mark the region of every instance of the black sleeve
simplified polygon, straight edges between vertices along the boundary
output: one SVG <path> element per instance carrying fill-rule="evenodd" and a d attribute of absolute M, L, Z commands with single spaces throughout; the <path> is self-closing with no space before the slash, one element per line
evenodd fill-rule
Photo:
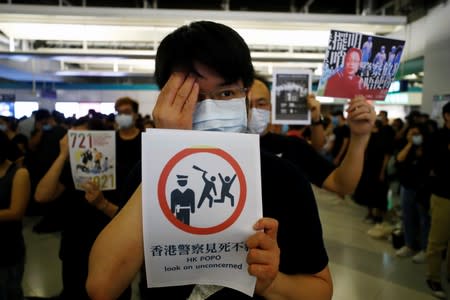
<path fill-rule="evenodd" d="M 289 144 L 285 152 L 282 157 L 292 162 L 296 165 L 309 181 L 319 187 L 322 187 L 323 183 L 328 176 L 334 171 L 335 167 L 334 165 L 323 157 L 309 144 L 305 141 L 301 139 L 293 137 L 287 137 L 288 144 Z"/>
<path fill-rule="evenodd" d="M 309 144 L 305 140 L 295 137 L 289 137 L 277 134 L 269 133 L 260 138 L 260 145 L 263 150 L 276 155 L 281 155 L 285 159 L 290 161 L 304 174 L 307 179 L 317 186 L 321 187 L 326 178 L 330 175 L 335 168 L 335 166 L 324 158 Z"/>
<path fill-rule="evenodd" d="M 60 183 L 65 186 L 66 189 L 74 190 L 75 188 L 72 175 L 71 170 L 70 162 L 68 160 L 64 165 L 64 166 L 60 175 L 59 180 Z"/>
<path fill-rule="evenodd" d="M 261 158 L 262 187 L 263 201 L 263 210 L 264 216 L 277 219 L 279 223 L 278 242 L 281 251 L 280 264 L 280 271 L 287 274 L 314 274 L 323 270 L 328 265 L 328 257 L 325 248 L 322 235 L 322 230 L 317 207 L 313 193 L 310 184 L 302 174 L 288 161 L 274 156 L 262 153 Z"/>

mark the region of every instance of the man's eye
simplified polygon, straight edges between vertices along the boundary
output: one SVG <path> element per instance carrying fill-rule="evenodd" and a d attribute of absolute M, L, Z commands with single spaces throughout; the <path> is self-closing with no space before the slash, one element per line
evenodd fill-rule
<path fill-rule="evenodd" d="M 261 100 L 257 102 L 257 105 L 260 106 L 264 106 L 269 105 L 269 102 L 264 100 Z"/>
<path fill-rule="evenodd" d="M 225 91 L 221 91 L 220 94 L 221 97 L 232 97 L 234 94 L 232 90 L 223 90 Z"/>

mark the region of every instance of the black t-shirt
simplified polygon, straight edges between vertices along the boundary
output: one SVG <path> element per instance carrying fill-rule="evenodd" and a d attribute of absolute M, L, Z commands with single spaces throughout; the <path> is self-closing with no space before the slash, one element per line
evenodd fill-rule
<path fill-rule="evenodd" d="M 120 190 L 127 179 L 126 179 L 131 170 L 141 159 L 141 132 L 135 138 L 128 140 L 123 140 L 120 136 L 118 131 L 116 134 L 116 157 L 117 161 L 116 172 L 118 189 Z"/>
<path fill-rule="evenodd" d="M 356 202 L 362 205 L 366 205 L 372 208 L 379 208 L 386 211 L 386 204 L 387 186 L 386 181 L 380 181 L 380 176 L 383 165 L 385 155 L 391 153 L 391 145 L 384 137 L 383 133 L 379 132 L 372 132 L 365 153 L 364 164 L 360 180 L 353 194 L 353 197 Z"/>
<path fill-rule="evenodd" d="M 0 267 L 5 267 L 17 264 L 25 255 L 25 247 L 22 232 L 22 221 L 5 221 L 0 223 L 0 237 L 1 241 L 0 248 Z M 4 176 L 0 177 L 0 210 L 7 209 L 11 206 L 11 197 L 13 180 L 16 173 L 19 168 L 16 164 L 11 164 Z"/>
<path fill-rule="evenodd" d="M 333 131 L 333 133 L 335 136 L 333 147 L 331 150 L 331 153 L 334 158 L 339 154 L 340 150 L 345 138 L 349 138 L 350 136 L 350 130 L 348 126 L 348 125 L 337 126 Z"/>
<path fill-rule="evenodd" d="M 430 157 L 432 161 L 432 165 L 434 176 L 431 177 L 432 183 L 432 192 L 437 195 L 446 199 L 450 199 L 450 190 L 449 186 L 450 180 L 450 129 L 445 127 L 438 130 L 434 135 L 432 139 L 431 149 L 429 150 L 431 153 Z"/>
<path fill-rule="evenodd" d="M 380 135 L 381 135 L 384 142 L 386 153 L 387 154 L 392 154 L 394 151 L 394 147 L 395 147 L 394 143 L 395 137 L 395 132 L 391 125 L 383 125 L 380 131 Z"/>
<path fill-rule="evenodd" d="M 328 257 L 323 243 L 322 230 L 317 207 L 311 187 L 307 180 L 291 162 L 262 151 L 261 156 L 261 165 L 263 205 L 263 216 L 279 220 L 279 228 L 277 238 L 281 253 L 279 270 L 286 274 L 314 274 L 324 269 L 328 263 Z M 146 289 L 142 299 L 187 299 L 193 289 L 193 285 Z M 208 298 L 210 300 L 251 299 L 251 297 L 229 288 L 224 288 Z M 140 169 L 137 165 L 133 172 L 139 174 Z M 136 182 L 129 187 L 135 188 L 141 182 Z M 131 175 L 130 178 L 139 179 L 139 175 Z M 262 297 L 255 296 L 254 300 Z"/>
<path fill-rule="evenodd" d="M 9 160 L 14 162 L 18 160 L 19 158 L 24 157 L 26 153 L 24 150 L 26 150 L 28 146 L 28 141 L 26 137 L 22 134 L 17 134 L 11 139 L 10 148 L 9 152 L 8 157 Z M 21 145 L 26 149 L 23 150 L 21 149 Z"/>
<path fill-rule="evenodd" d="M 392 154 L 392 140 L 386 138 L 386 133 L 382 131 L 378 132 L 373 132 L 370 137 L 365 153 L 365 156 L 363 172 L 364 173 L 369 176 L 369 181 L 375 180 L 379 182 L 379 178 L 383 165 L 385 156 L 391 154 Z"/>
<path fill-rule="evenodd" d="M 310 145 L 305 140 L 294 137 L 290 137 L 272 133 L 269 132 L 260 138 L 260 142 L 261 148 L 273 154 L 279 155 L 283 158 L 288 160 L 295 164 L 308 180 L 317 186 L 322 187 L 323 183 L 328 176 L 332 173 L 335 168 L 335 166 L 325 159 Z"/>
<path fill-rule="evenodd" d="M 12 142 L 16 144 L 21 144 L 25 146 L 26 149 L 28 146 L 28 139 L 25 135 L 18 133 L 11 139 L 11 143 Z"/>
<path fill-rule="evenodd" d="M 67 162 L 64 167 L 59 180 L 64 185 L 66 189 L 63 196 L 61 197 L 64 201 L 64 223 L 61 241 L 60 257 L 64 260 L 69 259 L 74 256 L 87 258 L 91 248 L 97 236 L 108 223 L 111 219 L 95 207 L 89 204 L 85 197 L 85 191 L 76 190 L 74 185 L 69 162 Z M 125 205 L 117 195 L 116 189 L 113 191 L 104 191 L 103 194 L 109 201 L 119 206 Z"/>
<path fill-rule="evenodd" d="M 430 171 L 430 166 L 428 158 L 426 155 L 425 150 L 426 147 L 413 145 L 409 151 L 404 161 L 396 163 L 398 175 L 399 183 L 408 189 L 417 190 L 422 187 L 421 186 L 425 184 L 428 178 Z"/>
<path fill-rule="evenodd" d="M 12 162 L 16 162 L 19 158 L 23 156 L 22 152 L 18 147 L 17 145 L 11 142 L 8 146 L 6 151 L 7 155 L 7 159 Z M 1 146 L 4 147 L 4 145 Z"/>

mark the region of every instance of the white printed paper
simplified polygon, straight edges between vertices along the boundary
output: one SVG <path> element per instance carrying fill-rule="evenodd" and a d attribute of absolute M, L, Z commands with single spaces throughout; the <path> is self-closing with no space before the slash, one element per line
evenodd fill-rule
<path fill-rule="evenodd" d="M 256 278 L 248 274 L 246 259 L 248 251 L 246 241 L 250 235 L 254 234 L 253 225 L 262 215 L 262 204 L 260 174 L 259 135 L 248 134 L 176 130 L 152 129 L 142 134 L 142 197 L 145 259 L 148 287 L 160 287 L 193 284 L 207 284 L 224 286 L 238 290 L 249 295 L 253 295 L 256 282 Z"/>
<path fill-rule="evenodd" d="M 310 111 L 307 105 L 307 95 L 311 93 L 312 73 L 310 70 L 294 69 L 278 69 L 274 68 L 272 74 L 273 72 L 272 100 L 272 124 L 311 125 L 311 116 Z"/>
<path fill-rule="evenodd" d="M 71 169 L 75 187 L 78 190 L 83 190 L 82 185 L 88 181 L 92 181 L 98 184 L 100 190 L 112 190 L 116 189 L 116 165 L 115 142 L 115 131 L 91 131 L 69 130 L 68 137 Z"/>

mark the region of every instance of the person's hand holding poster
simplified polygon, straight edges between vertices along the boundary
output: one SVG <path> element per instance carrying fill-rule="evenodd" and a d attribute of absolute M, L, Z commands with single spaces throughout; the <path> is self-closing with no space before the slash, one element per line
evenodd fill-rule
<path fill-rule="evenodd" d="M 390 39 L 378 36 L 372 36 L 359 33 L 332 30 L 326 55 L 323 66 L 323 73 L 319 83 L 317 94 L 323 96 L 352 99 L 357 95 L 361 95 L 370 100 L 384 100 L 387 94 L 390 85 L 394 78 L 399 67 L 405 41 Z"/>

